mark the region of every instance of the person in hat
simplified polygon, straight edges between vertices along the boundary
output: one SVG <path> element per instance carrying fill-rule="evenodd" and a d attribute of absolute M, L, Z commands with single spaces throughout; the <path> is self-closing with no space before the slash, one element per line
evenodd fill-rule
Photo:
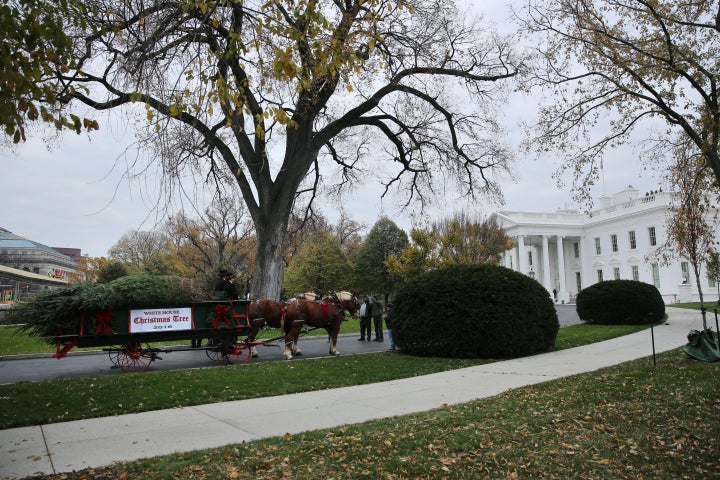
<path fill-rule="evenodd" d="M 214 291 L 217 292 L 223 291 L 225 287 L 225 280 L 226 276 L 230 273 L 227 270 L 223 269 L 219 271 L 218 275 L 218 279 L 217 279 L 214 287 Z"/>
<path fill-rule="evenodd" d="M 221 269 L 218 273 L 218 277 L 214 285 L 213 293 L 211 298 L 219 298 L 221 292 L 223 292 L 225 288 L 225 278 L 228 274 L 227 270 Z M 192 337 L 191 340 L 191 348 L 200 348 L 202 343 L 202 337 Z"/>
<path fill-rule="evenodd" d="M 229 274 L 225 276 L 225 281 L 223 290 L 225 293 L 225 297 L 229 300 L 238 300 L 238 294 L 236 286 L 234 282 L 235 278 L 234 274 Z"/>

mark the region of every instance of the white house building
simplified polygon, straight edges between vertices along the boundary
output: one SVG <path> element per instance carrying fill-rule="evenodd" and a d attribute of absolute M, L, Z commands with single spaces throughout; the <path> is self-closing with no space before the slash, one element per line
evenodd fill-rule
<path fill-rule="evenodd" d="M 601 198 L 599 208 L 588 215 L 568 210 L 551 213 L 539 213 L 500 211 L 491 215 L 513 240 L 514 248 L 506 252 L 502 265 L 535 278 L 552 294 L 556 292 L 557 302 L 571 303 L 580 290 L 603 280 L 622 279 L 637 280 L 654 285 L 660 292 L 666 304 L 699 300 L 696 282 L 689 261 L 678 257 L 670 266 L 662 265 L 654 254 L 666 239 L 666 220 L 672 195 L 662 192 L 640 196 L 637 190 L 630 186 L 620 192 Z M 718 300 L 717 285 L 706 276 L 704 268 L 701 280 L 704 299 L 708 301 Z M 716 238 L 720 241 L 720 228 L 716 225 Z"/>

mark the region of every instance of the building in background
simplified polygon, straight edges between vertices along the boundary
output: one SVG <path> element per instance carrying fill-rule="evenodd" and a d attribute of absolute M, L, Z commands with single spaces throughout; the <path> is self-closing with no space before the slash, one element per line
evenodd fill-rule
<path fill-rule="evenodd" d="M 514 248 L 506 252 L 502 265 L 535 278 L 561 303 L 573 302 L 578 292 L 591 285 L 605 280 L 622 279 L 638 280 L 655 286 L 667 304 L 682 302 L 699 301 L 698 290 L 689 260 L 678 258 L 670 265 L 662 265 L 655 253 L 666 240 L 666 221 L 669 211 L 671 195 L 662 191 L 640 197 L 637 190 L 629 186 L 620 192 L 600 199 L 599 208 L 588 215 L 569 210 L 563 210 L 552 213 L 540 213 L 500 211 L 491 215 L 513 240 Z M 717 290 L 715 282 L 703 275 L 701 279 L 705 301 L 717 300 Z M 716 225 L 716 238 L 720 241 L 720 228 Z"/>
<path fill-rule="evenodd" d="M 0 227 L 0 265 L 60 280 L 67 281 L 68 273 L 74 272 L 82 252 L 78 249 L 62 249 L 70 251 L 71 255 L 64 254 L 55 249 L 20 236 Z"/>

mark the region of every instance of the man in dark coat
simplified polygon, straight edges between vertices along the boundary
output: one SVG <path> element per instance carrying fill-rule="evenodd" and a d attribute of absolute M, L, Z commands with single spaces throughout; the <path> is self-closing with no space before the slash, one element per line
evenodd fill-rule
<path fill-rule="evenodd" d="M 383 324 L 382 320 L 383 310 L 382 306 L 374 297 L 370 296 L 369 298 L 370 302 L 371 318 L 372 316 L 375 332 L 375 341 L 379 342 L 383 342 Z"/>

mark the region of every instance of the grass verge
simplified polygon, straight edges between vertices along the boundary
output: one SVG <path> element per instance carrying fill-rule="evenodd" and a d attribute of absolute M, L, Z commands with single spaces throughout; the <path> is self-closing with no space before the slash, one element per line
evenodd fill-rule
<path fill-rule="evenodd" d="M 46 480 L 139 478 L 148 479 L 217 479 L 240 478 L 267 479 L 289 478 L 300 479 L 332 478 L 375 479 L 496 479 L 539 478 L 549 479 L 646 478 L 666 479 L 685 478 L 717 478 L 720 452 L 720 416 L 716 413 L 720 400 L 720 362 L 708 363 L 688 360 L 680 349 L 659 355 L 657 367 L 647 358 L 592 372 L 507 392 L 495 397 L 411 415 L 206 450 L 185 453 L 120 464 L 109 467 L 40 477 Z"/>
<path fill-rule="evenodd" d="M 184 370 L 148 372 L 134 374 L 74 378 L 0 385 L 0 429 L 123 414 L 201 404 L 270 396 L 364 384 L 428 374 L 486 363 L 492 361 L 487 359 L 457 359 L 413 356 L 394 353 L 377 353 L 295 362 L 284 361 Z M 561 328 L 556 340 L 556 349 L 568 348 L 625 335 L 647 327 L 629 326 L 577 325 Z"/>

